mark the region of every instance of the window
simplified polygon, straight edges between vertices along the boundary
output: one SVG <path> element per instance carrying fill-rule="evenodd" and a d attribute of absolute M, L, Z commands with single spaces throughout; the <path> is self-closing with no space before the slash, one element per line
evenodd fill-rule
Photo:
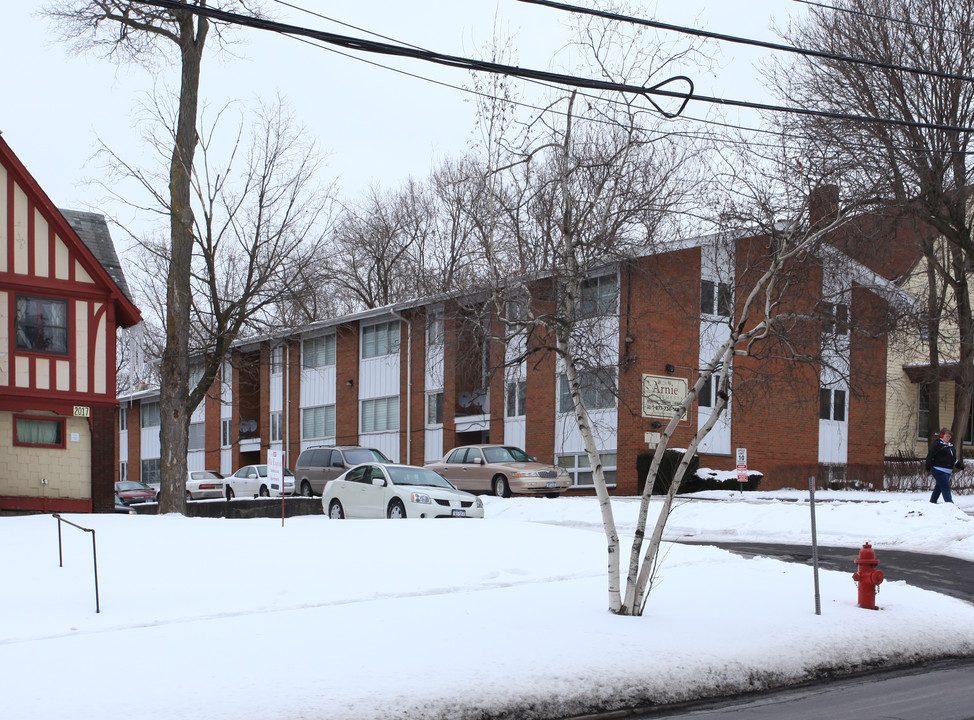
<path fill-rule="evenodd" d="M 121 461 L 119 468 L 119 481 L 123 482 L 128 480 L 128 461 Z"/>
<path fill-rule="evenodd" d="M 283 412 L 272 412 L 270 415 L 270 442 L 281 442 L 283 439 Z"/>
<path fill-rule="evenodd" d="M 336 424 L 335 405 L 328 405 L 302 409 L 302 439 L 310 439 L 330 437 L 334 437 L 336 433 Z"/>
<path fill-rule="evenodd" d="M 726 283 L 703 279 L 701 283 L 701 314 L 706 315 L 714 315 L 722 317 L 729 317 L 731 313 L 731 293 L 730 286 Z"/>
<path fill-rule="evenodd" d="M 505 318 L 507 322 L 512 323 L 522 322 L 528 319 L 528 299 L 523 297 L 509 300 L 506 303 Z"/>
<path fill-rule="evenodd" d="M 119 410 L 119 431 L 123 432 L 127 431 L 127 423 L 128 407 L 121 407 Z"/>
<path fill-rule="evenodd" d="M 698 406 L 701 407 L 712 408 L 715 403 L 715 394 L 714 389 L 717 383 L 714 380 L 715 375 L 711 375 L 706 381 L 700 392 L 698 399 Z"/>
<path fill-rule="evenodd" d="M 579 378 L 583 402 L 587 410 L 607 409 L 614 407 L 615 401 L 614 393 L 615 389 L 614 376 L 606 370 L 598 371 L 583 371 L 579 373 Z M 559 405 L 559 411 L 563 413 L 573 412 L 574 408 L 566 376 L 562 373 L 559 377 L 560 384 Z"/>
<path fill-rule="evenodd" d="M 44 418 L 35 416 L 14 415 L 14 424 L 13 446 L 21 446 L 64 449 L 65 445 L 65 420 L 61 418 Z"/>
<path fill-rule="evenodd" d="M 284 357 L 284 348 L 281 344 L 271 349 L 270 358 L 270 371 L 272 375 L 279 375 L 283 373 Z"/>
<path fill-rule="evenodd" d="M 159 402 L 141 403 L 141 428 L 158 427 L 161 423 L 161 410 Z"/>
<path fill-rule="evenodd" d="M 572 478 L 573 486 L 590 487 L 594 484 L 592 472 L 587 453 L 558 454 L 555 459 L 557 465 L 567 471 Z M 600 458 L 603 468 L 603 472 L 607 486 L 612 487 L 616 485 L 617 454 L 613 452 L 600 452 Z"/>
<path fill-rule="evenodd" d="M 442 391 L 427 394 L 427 425 L 439 425 L 443 423 L 444 395 Z"/>
<path fill-rule="evenodd" d="M 442 311 L 436 310 L 430 310 L 427 316 L 427 344 L 431 346 L 436 345 L 443 345 L 445 334 L 444 319 Z"/>
<path fill-rule="evenodd" d="M 336 336 L 333 334 L 320 337 L 312 338 L 304 340 L 302 346 L 302 360 L 304 368 L 309 369 L 327 366 L 331 366 L 336 364 Z"/>
<path fill-rule="evenodd" d="M 398 352 L 400 343 L 399 320 L 363 327 L 362 332 L 362 358 L 364 359 L 394 354 Z"/>
<path fill-rule="evenodd" d="M 157 483 L 161 481 L 161 467 L 159 458 L 153 459 L 143 459 L 141 462 L 141 474 L 140 481 L 147 484 L 152 483 Z"/>
<path fill-rule="evenodd" d="M 845 335 L 849 333 L 849 309 L 847 304 L 823 302 L 823 332 L 828 334 Z"/>
<path fill-rule="evenodd" d="M 506 417 L 518 417 L 526 415 L 526 380 L 516 380 L 508 381 L 506 387 Z"/>
<path fill-rule="evenodd" d="M 221 446 L 228 447 L 232 445 L 232 419 L 228 418 L 221 419 Z"/>
<path fill-rule="evenodd" d="M 68 354 L 68 305 L 66 300 L 61 300 L 21 295 L 17 295 L 16 300 L 15 334 L 17 350 L 32 352 L 64 355 Z"/>
<path fill-rule="evenodd" d="M 928 441 L 930 437 L 929 426 L 930 395 L 932 387 L 928 384 L 922 384 L 918 386 L 918 406 L 917 429 L 917 440 Z"/>
<path fill-rule="evenodd" d="M 391 396 L 391 397 L 371 399 L 362 401 L 361 410 L 361 429 L 363 433 L 392 431 L 399 429 L 399 396 Z"/>
<path fill-rule="evenodd" d="M 617 284 L 615 275 L 606 275 L 587 279 L 580 284 L 576 310 L 578 318 L 585 318 L 614 315 L 617 309 Z"/>
<path fill-rule="evenodd" d="M 196 423 L 191 423 L 189 427 L 188 446 L 188 451 L 196 451 L 205 449 L 205 423 L 200 422 Z"/>
<path fill-rule="evenodd" d="M 839 421 L 845 421 L 846 417 L 846 391 L 839 389 L 834 390 L 823 388 L 820 391 L 820 419 Z"/>

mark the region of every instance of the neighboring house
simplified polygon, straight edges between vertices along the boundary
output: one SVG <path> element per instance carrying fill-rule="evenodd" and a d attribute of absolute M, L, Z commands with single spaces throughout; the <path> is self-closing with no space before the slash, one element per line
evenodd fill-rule
<path fill-rule="evenodd" d="M 116 418 L 116 331 L 141 321 L 139 309 L 131 302 L 105 219 L 97 214 L 58 210 L 0 136 L 0 458 L 0 511 L 56 511 L 109 512 L 113 511 L 117 427 Z"/>
<path fill-rule="evenodd" d="M 514 443 L 544 462 L 556 462 L 570 472 L 577 492 L 592 492 L 591 470 L 573 416 L 561 365 L 551 353 L 535 355 L 518 365 L 510 361 L 539 339 L 517 334 L 502 345 L 503 328 L 481 296 L 402 302 L 237 343 L 204 408 L 193 420 L 202 446 L 191 452 L 190 466 L 228 473 L 246 464 L 266 461 L 268 449 L 284 448 L 290 467 L 303 449 L 320 444 L 360 444 L 378 448 L 393 460 L 420 464 L 436 459 L 454 445 L 478 442 Z M 733 471 L 738 447 L 747 449 L 748 468 L 765 473 L 764 488 L 807 487 L 810 475 L 829 481 L 882 482 L 886 404 L 886 339 L 881 332 L 854 333 L 855 321 L 882 317 L 886 302 L 906 296 L 881 275 L 836 250 L 795 274 L 810 315 L 826 308 L 826 321 L 808 321 L 804 340 L 811 348 L 826 346 L 830 367 L 848 372 L 831 374 L 807 365 L 792 371 L 776 358 L 738 357 L 733 369 L 738 385 L 729 408 L 700 449 L 700 466 Z M 751 238 L 722 244 L 714 238 L 701 238 L 595 272 L 583 284 L 580 302 L 586 318 L 588 336 L 600 341 L 595 370 L 580 378 L 609 484 L 616 494 L 637 494 L 643 483 L 636 470 L 638 454 L 654 449 L 669 415 L 667 404 L 682 398 L 727 331 L 737 303 L 735 274 L 748 270 L 743 258 Z M 146 430 L 144 417 L 154 418 L 158 390 L 128 395 L 128 478 L 153 470 L 151 459 L 158 457 L 158 428 Z M 676 430 L 669 446 L 683 448 L 714 407 L 715 389 L 709 385 Z M 141 441 L 132 432 L 141 417 Z"/>

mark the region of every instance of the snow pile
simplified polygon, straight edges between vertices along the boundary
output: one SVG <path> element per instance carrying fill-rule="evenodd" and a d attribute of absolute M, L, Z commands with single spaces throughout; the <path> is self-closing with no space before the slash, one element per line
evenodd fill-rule
<path fill-rule="evenodd" d="M 84 718 L 467 718 L 497 716 L 546 718 L 634 704 L 670 702 L 800 681 L 823 672 L 974 652 L 974 606 L 887 578 L 878 597 L 879 613 L 858 609 L 851 573 L 821 572 L 822 616 L 815 616 L 811 568 L 765 559 L 746 559 L 706 546 L 666 545 L 663 567 L 643 618 L 619 617 L 607 612 L 606 555 L 597 502 L 592 498 L 486 499 L 488 520 L 447 522 L 332 521 L 320 516 L 278 520 L 222 520 L 143 516 L 69 516 L 72 521 L 96 529 L 101 613 L 95 614 L 90 534 L 63 528 L 64 567 L 58 567 L 57 522 L 49 516 L 0 518 L 2 596 L 0 600 L 0 689 L 5 720 Z M 957 508 L 899 495 L 882 502 L 840 502 L 816 496 L 819 543 L 857 546 L 867 540 L 881 547 L 941 552 L 974 559 L 974 519 Z M 782 494 L 716 494 L 708 500 L 681 501 L 671 521 L 670 537 L 807 542 L 809 507 L 803 499 Z M 623 497 L 612 502 L 621 534 L 632 533 L 639 502 Z"/>

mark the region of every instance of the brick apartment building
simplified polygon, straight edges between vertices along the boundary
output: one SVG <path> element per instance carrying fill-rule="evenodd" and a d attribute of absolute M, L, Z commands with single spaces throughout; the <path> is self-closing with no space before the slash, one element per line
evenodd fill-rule
<path fill-rule="evenodd" d="M 378 448 L 395 461 L 419 464 L 440 458 L 451 447 L 472 441 L 519 445 L 544 462 L 555 462 L 569 470 L 578 493 L 592 488 L 583 444 L 568 408 L 558 360 L 552 352 L 539 352 L 518 361 L 524 348 L 543 341 L 516 333 L 502 341 L 504 322 L 484 311 L 484 301 L 471 297 L 406 302 L 296 328 L 237 344 L 205 403 L 193 414 L 188 467 L 230 473 L 244 464 L 266 461 L 268 449 L 284 449 L 290 467 L 304 447 L 327 444 L 360 444 Z M 826 352 L 829 368 L 787 362 L 772 338 L 757 356 L 735 359 L 732 404 L 699 448 L 700 466 L 732 471 L 737 448 L 746 448 L 749 468 L 765 474 L 764 488 L 807 487 L 808 477 L 880 483 L 883 470 L 887 338 L 879 329 L 887 302 L 900 292 L 888 281 L 843 253 L 832 252 L 797 269 L 792 278 L 794 311 L 817 319 L 795 328 L 791 340 L 812 353 Z M 711 237 L 688 242 L 592 273 L 582 290 L 591 300 L 590 335 L 602 338 L 599 364 L 612 387 L 583 383 L 607 477 L 616 494 L 635 494 L 643 485 L 635 470 L 638 455 L 654 448 L 668 417 L 658 395 L 682 398 L 729 329 L 737 301 L 733 289 L 745 287 L 760 237 L 728 242 Z M 121 397 L 119 476 L 153 481 L 158 475 L 158 391 L 140 390 Z M 683 448 L 712 411 L 715 389 L 707 387 L 680 425 L 669 446 Z"/>

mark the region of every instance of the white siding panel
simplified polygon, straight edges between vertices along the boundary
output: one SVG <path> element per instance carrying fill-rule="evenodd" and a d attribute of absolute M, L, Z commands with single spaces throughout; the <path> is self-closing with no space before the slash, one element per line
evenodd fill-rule
<path fill-rule="evenodd" d="M 35 208 L 34 217 L 34 275 L 40 277 L 49 277 L 51 269 L 50 257 L 49 226 L 40 211 Z"/>
<path fill-rule="evenodd" d="M 224 475 L 227 476 L 233 473 L 237 469 L 232 467 L 233 449 L 228 447 L 229 448 L 222 448 L 220 455 L 220 465 L 219 472 Z"/>
<path fill-rule="evenodd" d="M 8 386 L 10 382 L 10 360 L 11 354 L 8 350 L 10 341 L 8 329 L 9 325 L 8 310 L 8 293 L 0 291 L 0 348 L 5 349 L 0 354 L 0 386 Z M 3 243 L 0 243 L 0 253 L 5 253 Z M 0 261 L 0 271 L 4 270 L 4 263 Z M 0 175 L 1 181 L 4 175 Z M 0 220 L 2 220 L 2 214 L 0 214 Z M 0 233 L 5 232 L 1 228 Z M 4 170 L 1 165 L 0 170 Z"/>
<path fill-rule="evenodd" d="M 75 263 L 75 281 L 80 282 L 89 283 L 93 284 L 94 281 L 84 268 L 80 262 L 76 260 Z"/>
<path fill-rule="evenodd" d="M 56 236 L 55 241 L 54 273 L 56 278 L 61 280 L 65 280 L 69 279 L 69 270 L 70 254 L 66 244 L 59 236 Z"/>
<path fill-rule="evenodd" d="M 269 401 L 269 412 L 278 412 L 283 410 L 283 399 L 284 373 L 279 374 L 270 375 Z"/>
<path fill-rule="evenodd" d="M 107 322 L 108 318 L 107 313 L 102 313 L 95 330 L 96 334 L 93 363 L 94 363 L 94 385 L 93 392 L 104 395 L 107 391 L 108 360 L 107 343 Z"/>
<path fill-rule="evenodd" d="M 66 360 L 56 361 L 56 389 L 60 391 L 70 391 L 70 362 Z"/>
<path fill-rule="evenodd" d="M 83 301 L 76 301 L 74 310 L 75 318 L 75 378 L 77 392 L 88 393 L 88 374 L 89 370 L 88 353 L 88 325 L 87 304 Z"/>
<path fill-rule="evenodd" d="M 200 450 L 198 451 L 191 451 L 187 453 L 187 469 L 190 471 L 206 470 L 205 463 L 205 450 Z"/>
<path fill-rule="evenodd" d="M 428 391 L 444 388 L 444 345 L 427 346 L 427 354 L 425 374 L 425 387 Z"/>
<path fill-rule="evenodd" d="M 819 462 L 825 464 L 846 464 L 848 459 L 848 423 L 819 419 Z"/>
<path fill-rule="evenodd" d="M 443 432 L 441 427 L 434 429 L 425 429 L 425 447 L 424 462 L 432 462 L 441 459 L 445 451 L 443 447 Z"/>
<path fill-rule="evenodd" d="M 362 434 L 359 438 L 359 443 L 364 446 L 373 447 L 384 453 L 388 458 L 394 462 L 400 462 L 400 450 L 399 431 L 394 432 Z"/>
<path fill-rule="evenodd" d="M 359 398 L 364 399 L 400 395 L 400 364 L 399 355 L 387 355 L 381 357 L 365 359 L 360 362 L 360 381 Z"/>
<path fill-rule="evenodd" d="M 200 402 L 194 410 L 191 416 L 190 423 L 196 423 L 205 422 L 205 412 L 206 400 Z M 204 468 L 198 468 L 201 469 L 206 469 Z"/>
<path fill-rule="evenodd" d="M 326 366 L 321 368 L 301 370 L 300 407 L 315 407 L 325 405 L 336 404 L 336 366 Z"/>
<path fill-rule="evenodd" d="M 562 414 L 558 413 L 555 429 L 555 454 L 585 452 L 584 444 L 573 415 L 569 413 Z M 615 409 L 608 410 L 594 410 L 590 412 L 590 419 L 592 423 L 598 450 L 615 449 L 617 445 L 617 413 Z"/>
<path fill-rule="evenodd" d="M 7 172 L 4 166 L 0 165 L 0 272 L 7 272 L 7 255 L 9 239 L 7 235 L 7 219 L 8 215 L 7 200 L 7 195 L 8 181 Z M 6 344 L 0 344 L 0 347 L 6 347 Z M 6 308 L 6 303 L 3 303 L 3 307 Z"/>
<path fill-rule="evenodd" d="M 51 363 L 50 359 L 44 358 L 38 358 L 35 363 L 35 386 L 39 389 L 51 389 Z"/>
<path fill-rule="evenodd" d="M 149 459 L 161 457 L 161 445 L 159 436 L 160 432 L 158 427 L 150 427 L 148 428 L 140 428 L 141 438 L 141 457 L 144 459 Z"/>
<path fill-rule="evenodd" d="M 123 431 L 119 431 L 119 440 L 118 444 L 119 456 L 119 462 L 128 462 L 128 437 L 129 431 L 125 430 Z M 119 412 L 126 412 L 127 408 L 122 407 Z"/>
<path fill-rule="evenodd" d="M 29 358 L 21 356 L 15 359 L 15 370 L 14 383 L 15 387 L 24 388 L 29 386 L 29 375 L 30 363 Z"/>
<path fill-rule="evenodd" d="M 506 418 L 504 424 L 504 443 L 508 445 L 513 445 L 523 449 L 526 442 L 526 418 L 522 417 Z"/>
<path fill-rule="evenodd" d="M 28 253 L 29 249 L 28 228 L 28 200 L 26 195 L 19 186 L 15 184 L 14 191 L 13 214 L 13 232 L 14 254 L 13 273 L 26 275 L 28 271 Z"/>

